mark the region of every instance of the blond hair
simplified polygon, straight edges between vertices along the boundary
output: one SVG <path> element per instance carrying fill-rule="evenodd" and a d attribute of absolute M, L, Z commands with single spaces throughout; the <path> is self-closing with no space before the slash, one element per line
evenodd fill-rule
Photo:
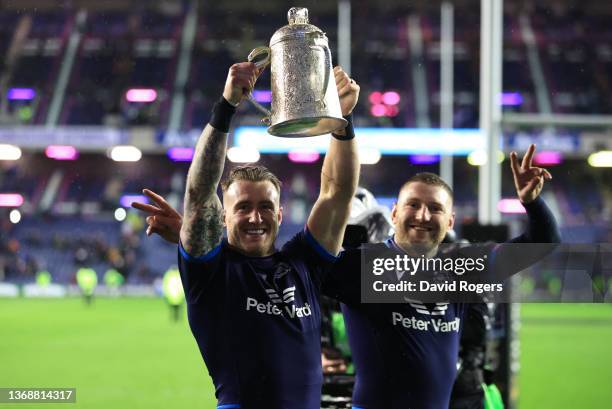
<path fill-rule="evenodd" d="M 226 179 L 221 182 L 221 187 L 224 194 L 233 182 L 241 180 L 254 182 L 267 181 L 272 183 L 279 194 L 282 183 L 272 172 L 265 167 L 260 165 L 241 165 L 243 166 L 238 166 L 232 169 Z"/>

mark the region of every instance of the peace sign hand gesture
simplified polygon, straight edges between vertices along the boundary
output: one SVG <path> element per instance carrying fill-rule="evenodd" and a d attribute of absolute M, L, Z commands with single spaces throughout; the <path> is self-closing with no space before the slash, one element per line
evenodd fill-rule
<path fill-rule="evenodd" d="M 511 167 L 514 178 L 515 187 L 520 201 L 524 204 L 534 201 L 539 195 L 542 190 L 545 180 L 552 180 L 552 175 L 545 169 L 532 166 L 532 161 L 536 148 L 535 144 L 531 144 L 526 153 L 520 165 L 517 156 L 516 152 L 512 152 L 510 156 Z"/>
<path fill-rule="evenodd" d="M 144 204 L 146 203 L 133 202 L 131 206 L 148 214 L 146 221 L 148 225 L 146 233 L 149 236 L 155 233 L 162 237 L 165 240 L 171 243 L 179 243 L 179 235 L 182 223 L 182 216 L 160 195 L 148 189 L 144 189 L 143 192 L 147 197 L 153 201 L 154 205 Z"/>

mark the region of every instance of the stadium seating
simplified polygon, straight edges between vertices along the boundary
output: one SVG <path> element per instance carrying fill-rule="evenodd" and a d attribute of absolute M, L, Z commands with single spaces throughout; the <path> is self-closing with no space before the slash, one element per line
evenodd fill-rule
<path fill-rule="evenodd" d="M 238 16 L 211 5 L 199 12 L 185 89 L 174 90 L 186 12 L 164 13 L 153 9 L 131 10 L 89 10 L 84 27 L 75 27 L 76 11 L 29 13 L 34 22 L 13 72 L 10 86 L 31 87 L 39 91 L 33 123 L 44 123 L 70 33 L 76 31 L 82 34 L 71 72 L 59 120 L 60 124 L 103 125 L 109 116 L 119 116 L 124 124 L 147 124 L 163 128 L 168 125 L 170 106 L 175 91 L 185 92 L 186 102 L 179 125 L 185 129 L 201 126 L 218 95 L 228 65 L 244 58 L 253 47 L 267 43 L 273 32 L 284 24 L 283 16 L 264 15 L 255 21 L 246 14 Z M 361 80 L 364 94 L 377 90 L 401 90 L 400 114 L 391 118 L 372 118 L 367 103 L 357 108 L 360 117 L 374 125 L 411 127 L 417 125 L 416 110 L 412 70 L 415 62 L 424 66 L 428 104 L 427 113 L 431 126 L 439 126 L 440 14 L 436 8 L 399 8 L 394 14 L 373 8 L 355 10 L 353 25 L 357 27 L 367 26 L 369 30 L 354 30 L 354 48 L 353 75 Z M 546 79 L 545 84 L 553 112 L 611 113 L 612 106 L 606 73 L 612 68 L 611 32 L 605 15 L 577 13 L 567 8 L 558 8 L 551 17 L 549 9 L 537 8 L 527 17 L 536 39 L 536 47 Z M 455 98 L 457 127 L 476 127 L 478 118 L 479 24 L 478 9 L 455 13 Z M 522 32 L 523 9 L 512 2 L 508 2 L 504 19 L 504 91 L 521 94 L 522 102 L 505 109 L 521 112 L 537 112 L 536 95 L 538 87 L 530 70 L 530 63 Z M 332 49 L 336 56 L 336 10 L 314 10 L 313 19 L 327 31 Z M 5 52 L 23 14 L 0 10 L 0 20 L 4 21 L 0 35 L 4 39 L 0 53 Z M 149 105 L 125 102 L 125 91 L 130 88 L 154 88 L 158 93 L 158 99 Z M 421 58 L 414 54 L 410 43 L 409 20 L 417 16 L 423 49 Z M 265 88 L 270 84 L 264 76 L 259 86 Z M 242 21 L 241 29 L 236 29 L 234 21 Z"/>

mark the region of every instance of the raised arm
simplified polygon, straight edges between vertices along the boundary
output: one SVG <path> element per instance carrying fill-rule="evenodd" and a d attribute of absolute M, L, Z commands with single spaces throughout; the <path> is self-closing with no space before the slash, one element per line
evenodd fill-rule
<path fill-rule="evenodd" d="M 336 255 L 340 249 L 350 210 L 350 204 L 357 187 L 359 175 L 359 163 L 352 125 L 351 113 L 358 100 L 360 87 L 339 67 L 335 67 L 334 72 L 343 116 L 349 120 L 349 124 L 346 129 L 335 134 L 331 139 L 329 149 L 325 157 L 321 174 L 321 184 L 319 197 L 314 205 L 307 222 L 307 227 L 315 239 L 330 253 Z"/>
<path fill-rule="evenodd" d="M 223 171 L 229 125 L 236 107 L 251 91 L 257 78 L 258 71 L 254 64 L 245 62 L 232 65 L 229 70 L 223 94 L 223 98 L 215 105 L 211 119 L 203 131 L 196 145 L 194 156 L 187 177 L 184 205 L 184 218 L 180 233 L 181 242 L 184 248 L 191 256 L 198 257 L 208 252 L 220 243 L 223 233 L 222 206 L 216 191 Z"/>
<path fill-rule="evenodd" d="M 515 151 L 511 153 L 510 160 L 517 196 L 527 211 L 528 221 L 528 229 L 524 234 L 512 240 L 512 242 L 539 243 L 556 243 L 560 242 L 560 235 L 557 223 L 552 213 L 540 196 L 545 180 L 552 180 L 552 175 L 545 169 L 532 166 L 533 157 L 537 148 L 533 143 L 528 149 L 520 165 Z"/>
<path fill-rule="evenodd" d="M 526 209 L 528 222 L 526 231 L 522 234 L 505 243 L 497 245 L 493 251 L 494 256 L 488 260 L 493 260 L 492 273 L 495 278 L 502 280 L 538 262 L 551 253 L 556 247 L 556 243 L 560 243 L 561 238 L 556 219 L 540 195 L 546 180 L 552 179 L 552 175 L 545 169 L 532 166 L 532 162 L 536 147 L 532 144 L 519 165 L 516 153 L 512 152 L 510 158 L 511 166 L 518 198 Z"/>
<path fill-rule="evenodd" d="M 520 199 L 521 203 L 526 204 L 533 202 L 540 194 L 544 185 L 544 180 L 552 180 L 552 175 L 546 169 L 532 166 L 532 163 L 536 148 L 535 144 L 531 144 L 526 153 L 520 165 L 515 151 L 510 154 L 510 162 L 518 198 Z"/>

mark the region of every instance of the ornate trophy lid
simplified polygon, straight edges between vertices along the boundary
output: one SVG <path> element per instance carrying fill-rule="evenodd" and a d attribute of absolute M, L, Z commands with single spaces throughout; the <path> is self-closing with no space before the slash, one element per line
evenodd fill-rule
<path fill-rule="evenodd" d="M 325 33 L 317 27 L 309 23 L 308 10 L 307 8 L 297 7 L 292 7 L 287 14 L 289 24 L 277 30 L 272 37 L 270 41 L 270 47 L 277 43 L 288 39 L 299 38 L 304 38 L 308 35 L 314 33 L 325 36 Z"/>

